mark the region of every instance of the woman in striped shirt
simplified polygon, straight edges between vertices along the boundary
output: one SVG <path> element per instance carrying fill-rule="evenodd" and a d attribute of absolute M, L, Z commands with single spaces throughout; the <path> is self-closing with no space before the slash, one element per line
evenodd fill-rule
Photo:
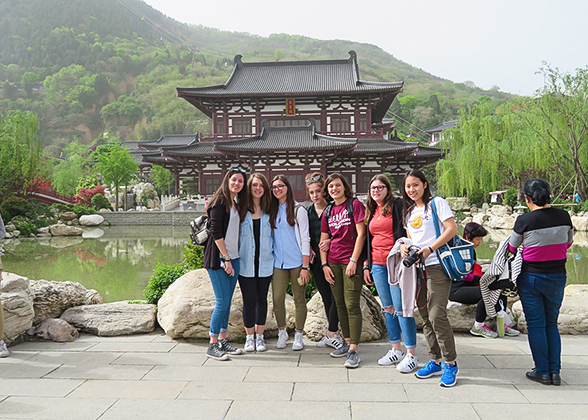
<path fill-rule="evenodd" d="M 560 385 L 561 351 L 561 341 L 557 323 L 566 281 L 566 254 L 573 241 L 573 229 L 570 217 L 566 211 L 549 207 L 550 191 L 549 183 L 542 179 L 533 179 L 526 182 L 523 189 L 526 203 L 531 212 L 517 217 L 509 243 L 510 252 L 515 253 L 518 246 L 523 245 L 522 257 L 523 261 L 522 271 L 517 280 L 520 297 L 528 328 L 528 338 L 535 366 L 532 371 L 525 373 L 528 379 L 547 385 Z"/>

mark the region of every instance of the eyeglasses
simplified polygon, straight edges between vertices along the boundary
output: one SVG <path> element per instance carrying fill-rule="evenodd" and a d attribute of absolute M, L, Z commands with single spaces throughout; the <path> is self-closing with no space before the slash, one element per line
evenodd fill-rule
<path fill-rule="evenodd" d="M 277 184 L 279 185 L 274 185 L 270 188 L 275 191 L 276 190 L 280 190 L 287 186 L 284 184 Z"/>
<path fill-rule="evenodd" d="M 371 191 L 381 191 L 387 187 L 384 185 L 378 185 L 376 186 L 371 186 Z"/>
<path fill-rule="evenodd" d="M 236 167 L 230 169 L 232 170 L 230 171 L 235 172 L 239 172 L 245 174 L 246 172 L 246 170 L 242 168 Z"/>
<path fill-rule="evenodd" d="M 313 181 L 317 181 L 323 178 L 324 177 L 320 174 L 316 175 L 312 177 L 309 177 L 305 179 L 306 183 L 309 184 L 313 182 Z"/>

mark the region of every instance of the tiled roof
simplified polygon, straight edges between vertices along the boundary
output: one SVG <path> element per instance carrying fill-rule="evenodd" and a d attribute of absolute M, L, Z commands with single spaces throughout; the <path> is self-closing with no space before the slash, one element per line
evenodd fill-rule
<path fill-rule="evenodd" d="M 424 130 L 425 133 L 433 133 L 442 131 L 449 128 L 455 128 L 459 122 L 458 120 L 453 120 L 449 121 L 443 121 L 443 123 L 433 127 Z"/>
<path fill-rule="evenodd" d="M 169 156 L 173 157 L 176 156 L 180 157 L 185 156 L 206 157 L 221 156 L 222 154 L 214 150 L 213 151 L 214 143 L 212 142 L 199 142 L 185 147 L 163 148 L 162 152 L 165 156 Z"/>
<path fill-rule="evenodd" d="M 141 154 L 142 158 L 142 164 L 148 163 L 155 164 L 174 163 L 178 163 L 174 158 L 161 156 L 161 152 L 145 152 Z"/>
<path fill-rule="evenodd" d="M 187 134 L 183 135 L 179 134 L 174 134 L 170 135 L 162 134 L 160 138 L 156 141 L 140 142 L 140 146 L 145 147 L 150 149 L 162 147 L 182 147 L 190 145 L 198 141 L 197 139 L 197 135 L 191 134 Z"/>
<path fill-rule="evenodd" d="M 418 149 L 409 156 L 409 158 L 441 158 L 445 156 L 445 151 L 441 149 L 436 147 L 418 146 Z"/>
<path fill-rule="evenodd" d="M 242 63 L 240 54 L 236 56 L 233 71 L 227 82 L 223 85 L 193 88 L 177 88 L 178 96 L 183 97 L 229 96 L 233 97 L 259 95 L 269 96 L 300 95 L 310 95 L 334 93 L 389 92 L 400 91 L 404 82 L 372 82 L 359 80 L 356 52 L 350 51 L 350 57 L 345 60 L 270 62 Z"/>
<path fill-rule="evenodd" d="M 418 145 L 418 143 L 412 142 L 406 142 L 382 139 L 370 139 L 366 140 L 359 140 L 357 143 L 358 147 L 354 150 L 354 154 L 379 153 L 400 153 L 404 152 L 406 153 L 414 150 Z"/>
<path fill-rule="evenodd" d="M 222 151 L 305 151 L 337 149 L 352 149 L 355 145 L 358 139 L 348 139 L 332 137 L 315 133 L 313 124 L 300 127 L 270 127 L 264 126 L 260 135 L 244 139 L 219 142 L 215 142 L 215 150 Z"/>

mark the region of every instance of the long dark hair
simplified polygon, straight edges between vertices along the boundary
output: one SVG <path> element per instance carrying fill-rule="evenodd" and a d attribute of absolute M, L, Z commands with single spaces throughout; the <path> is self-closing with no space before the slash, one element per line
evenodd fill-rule
<path fill-rule="evenodd" d="M 272 188 L 275 181 L 280 181 L 284 183 L 287 188 L 286 201 L 286 209 L 287 221 L 289 225 L 294 226 L 296 222 L 295 207 L 295 202 L 291 185 L 286 176 L 282 175 L 276 175 L 272 180 L 271 184 Z M 270 224 L 273 229 L 276 229 L 276 220 L 279 209 L 279 201 L 272 193 L 272 197 L 271 201 L 269 214 L 270 218 Z"/>
<path fill-rule="evenodd" d="M 264 195 L 261 197 L 260 202 L 261 211 L 264 213 L 269 214 L 272 198 L 272 192 L 267 179 L 263 174 L 259 173 L 255 173 L 250 176 L 247 186 L 248 195 L 247 210 L 252 213 L 256 212 L 252 194 L 251 193 L 252 184 L 255 179 L 259 179 L 263 185 L 264 191 Z"/>
<path fill-rule="evenodd" d="M 207 208 L 211 208 L 219 203 L 224 204 L 228 213 L 229 213 L 232 206 L 232 202 L 230 193 L 229 184 L 230 178 L 235 174 L 239 174 L 243 176 L 244 181 L 244 185 L 240 192 L 237 195 L 237 207 L 241 223 L 244 219 L 247 212 L 247 205 L 248 189 L 246 188 L 247 182 L 247 173 L 238 168 L 233 168 L 225 174 L 221 185 L 214 194 L 209 203 Z"/>
<path fill-rule="evenodd" d="M 366 225 L 374 213 L 378 205 L 376 201 L 372 198 L 371 193 L 371 186 L 373 182 L 377 180 L 381 182 L 386 186 L 387 192 L 386 196 L 384 197 L 382 209 L 382 216 L 386 216 L 391 213 L 393 204 L 396 200 L 398 198 L 394 196 L 390 180 L 386 176 L 382 174 L 375 175 L 370 181 L 368 188 L 368 197 L 366 201 L 366 208 L 365 219 Z"/>
<path fill-rule="evenodd" d="M 418 178 L 423 184 L 427 184 L 424 190 L 422 199 L 425 205 L 425 211 L 429 210 L 428 209 L 428 203 L 432 200 L 432 195 L 430 190 L 430 186 L 424 174 L 419 170 L 414 169 L 406 173 L 403 180 L 403 186 L 402 190 L 403 200 L 403 218 L 406 224 L 408 216 L 416 204 L 408 195 L 406 192 L 406 179 L 411 176 Z"/>
<path fill-rule="evenodd" d="M 344 194 L 346 198 L 350 198 L 353 197 L 354 193 L 351 186 L 346 178 L 340 173 L 334 173 L 330 175 L 329 175 L 326 180 L 324 189 L 328 196 L 328 188 L 330 184 L 331 183 L 336 179 L 342 180 L 341 181 L 344 187 Z"/>

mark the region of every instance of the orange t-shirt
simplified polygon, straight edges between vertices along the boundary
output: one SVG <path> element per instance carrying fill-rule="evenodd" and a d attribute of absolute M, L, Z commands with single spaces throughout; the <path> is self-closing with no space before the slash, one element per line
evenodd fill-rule
<path fill-rule="evenodd" d="M 393 222 L 392 213 L 382 217 L 382 206 L 378 206 L 375 211 L 372 219 L 369 224 L 369 229 L 372 236 L 371 244 L 372 258 L 372 264 L 385 265 L 387 262 L 387 257 L 395 242 L 393 232 Z"/>

